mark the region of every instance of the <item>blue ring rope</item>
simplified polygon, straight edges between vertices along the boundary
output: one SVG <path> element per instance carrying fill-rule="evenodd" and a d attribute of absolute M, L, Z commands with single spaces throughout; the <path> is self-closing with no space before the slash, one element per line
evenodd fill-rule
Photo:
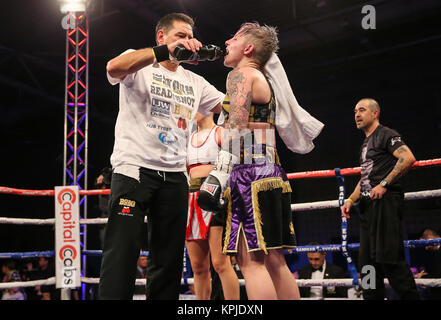
<path fill-rule="evenodd" d="M 353 280 L 353 284 L 358 287 L 358 271 L 348 250 L 348 234 L 347 229 L 348 225 L 347 220 L 340 212 L 341 218 L 341 240 L 342 238 L 341 247 L 341 251 L 343 255 L 346 259 L 348 270 Z M 345 193 L 345 188 L 344 177 L 341 175 L 340 168 L 336 168 L 334 169 L 337 181 L 339 193 L 338 201 L 339 203 L 339 211 L 343 206 L 346 198 Z"/>
<path fill-rule="evenodd" d="M 0 253 L 0 258 L 7 259 L 22 259 L 40 257 L 54 257 L 55 253 L 54 249 L 51 251 L 44 251 L 24 252 L 10 252 Z"/>
<path fill-rule="evenodd" d="M 295 248 L 285 250 L 285 254 L 295 254 L 311 252 L 338 252 L 342 251 L 342 244 L 324 244 L 326 245 L 302 246 L 298 246 Z M 19 252 L 10 252 L 0 253 L 0 259 L 4 258 L 3 259 L 7 258 L 12 259 L 29 258 L 45 256 L 48 257 L 53 257 L 55 253 L 52 249 L 52 251 Z M 422 240 L 407 240 L 403 241 L 404 247 L 411 248 L 415 248 L 428 246 L 441 245 L 441 237 L 436 239 Z M 99 256 L 102 254 L 102 250 L 84 250 L 80 253 L 83 255 L 92 256 Z M 358 250 L 359 248 L 359 243 L 347 243 L 347 249 L 351 251 Z M 146 251 L 142 251 L 141 254 L 143 256 L 148 256 L 150 252 Z"/>
<path fill-rule="evenodd" d="M 187 257 L 187 251 L 186 247 L 184 247 L 183 262 L 183 281 L 184 285 L 188 285 L 188 278 L 189 272 L 188 263 L 189 259 Z"/>

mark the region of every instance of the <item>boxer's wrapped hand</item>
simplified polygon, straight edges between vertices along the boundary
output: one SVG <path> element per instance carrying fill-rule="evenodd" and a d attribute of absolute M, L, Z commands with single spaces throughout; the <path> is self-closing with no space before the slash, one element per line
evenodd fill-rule
<path fill-rule="evenodd" d="M 239 158 L 227 151 L 221 150 L 218 155 L 214 167 L 201 186 L 197 200 L 199 207 L 204 210 L 213 212 L 215 213 L 225 209 L 227 205 L 227 201 L 223 196 L 228 181 L 234 165 L 239 162 Z"/>

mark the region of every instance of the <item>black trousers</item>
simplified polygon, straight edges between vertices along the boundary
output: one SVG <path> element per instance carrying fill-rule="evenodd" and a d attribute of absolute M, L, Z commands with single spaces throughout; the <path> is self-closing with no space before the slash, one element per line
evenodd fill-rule
<path fill-rule="evenodd" d="M 366 264 L 375 267 L 376 289 L 363 289 L 363 296 L 365 300 L 385 299 L 384 277 L 388 279 L 390 285 L 403 300 L 411 300 L 420 299 L 414 279 L 409 266 L 405 260 L 402 230 L 401 224 L 404 198 L 402 192 L 387 191 L 384 195 L 382 199 L 373 200 L 368 197 L 362 197 L 359 204 L 360 214 L 360 235 L 359 266 L 361 271 Z M 361 279 L 371 273 L 361 273 Z"/>
<path fill-rule="evenodd" d="M 140 181 L 120 174 L 113 174 L 109 204 L 109 218 L 105 234 L 99 288 L 99 299 L 106 300 L 125 300 L 132 299 L 135 287 L 136 267 L 142 243 L 141 235 L 144 224 L 144 216 L 148 217 L 149 256 L 147 266 L 147 276 L 146 293 L 147 299 L 158 300 L 177 300 L 179 296 L 183 260 L 188 202 L 188 183 L 184 173 L 164 172 L 140 168 Z"/>

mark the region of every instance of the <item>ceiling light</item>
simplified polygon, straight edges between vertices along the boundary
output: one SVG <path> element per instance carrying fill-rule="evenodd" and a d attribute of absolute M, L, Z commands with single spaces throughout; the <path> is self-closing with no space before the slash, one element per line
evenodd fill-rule
<path fill-rule="evenodd" d="M 60 10 L 62 13 L 75 12 L 85 12 L 86 8 L 87 0 L 58 0 L 60 3 Z"/>

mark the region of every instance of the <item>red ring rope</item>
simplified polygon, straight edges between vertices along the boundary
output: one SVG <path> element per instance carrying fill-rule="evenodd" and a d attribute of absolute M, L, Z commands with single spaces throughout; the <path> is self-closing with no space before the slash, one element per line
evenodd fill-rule
<path fill-rule="evenodd" d="M 21 189 L 5 187 L 0 186 L 0 193 L 7 194 L 11 194 L 27 196 L 54 196 L 54 190 L 33 190 Z M 308 171 L 292 173 L 287 174 L 288 179 L 316 178 L 335 177 L 335 173 L 334 169 L 330 170 L 326 170 Z M 441 158 L 436 159 L 416 161 L 412 166 L 412 169 L 415 169 L 428 166 L 441 166 Z M 80 195 L 105 195 L 110 194 L 110 189 L 96 189 L 92 190 L 79 190 Z M 350 175 L 355 175 L 360 174 L 361 168 L 359 167 L 352 168 L 345 168 L 340 170 L 341 175 L 345 176 Z"/>
<path fill-rule="evenodd" d="M 330 170 L 324 170 L 310 171 L 291 173 L 287 174 L 288 179 L 314 178 L 335 177 L 335 173 L 334 169 Z M 441 165 L 441 159 L 433 159 L 431 160 L 425 160 L 417 161 L 412 165 L 412 169 L 428 166 L 437 166 Z M 360 174 L 361 167 L 355 167 L 353 168 L 345 168 L 340 170 L 341 175 L 345 176 L 346 175 L 355 175 Z"/>

